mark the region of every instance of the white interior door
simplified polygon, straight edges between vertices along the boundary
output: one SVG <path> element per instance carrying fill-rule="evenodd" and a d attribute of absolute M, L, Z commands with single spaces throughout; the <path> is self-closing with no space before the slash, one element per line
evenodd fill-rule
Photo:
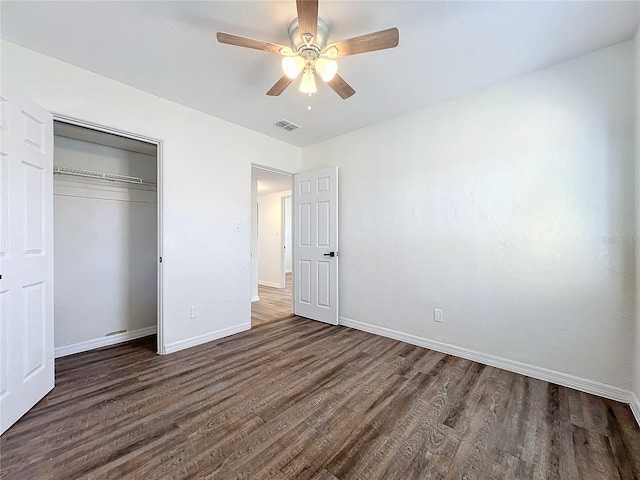
<path fill-rule="evenodd" d="M 294 175 L 293 198 L 293 223 L 294 313 L 300 316 L 336 325 L 338 324 L 338 168 L 333 167 L 315 171 Z"/>
<path fill-rule="evenodd" d="M 51 114 L 22 96 L 4 91 L 0 99 L 0 128 L 1 134 L 0 157 L 0 275 L 0 433 L 4 432 L 52 389 L 54 385 L 53 284 L 53 122 Z"/>

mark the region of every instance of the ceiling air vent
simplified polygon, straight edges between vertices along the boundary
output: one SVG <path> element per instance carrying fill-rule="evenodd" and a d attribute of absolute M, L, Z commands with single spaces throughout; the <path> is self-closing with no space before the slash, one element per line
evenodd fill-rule
<path fill-rule="evenodd" d="M 302 127 L 293 123 L 287 120 L 283 119 L 275 123 L 275 125 L 285 130 L 289 131 L 293 131 Z"/>

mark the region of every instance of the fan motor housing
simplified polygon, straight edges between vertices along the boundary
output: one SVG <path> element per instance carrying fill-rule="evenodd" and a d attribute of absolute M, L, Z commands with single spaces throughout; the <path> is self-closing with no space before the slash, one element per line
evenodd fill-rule
<path fill-rule="evenodd" d="M 326 47 L 330 31 L 328 24 L 318 16 L 317 34 L 311 46 L 307 46 L 302 39 L 299 31 L 298 18 L 296 18 L 289 24 L 288 32 L 293 50 L 301 54 L 302 50 L 312 49 L 317 51 L 316 53 L 323 51 Z"/>

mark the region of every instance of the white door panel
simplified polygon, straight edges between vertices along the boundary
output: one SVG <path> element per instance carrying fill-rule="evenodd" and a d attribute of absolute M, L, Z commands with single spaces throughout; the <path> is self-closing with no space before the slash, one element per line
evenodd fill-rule
<path fill-rule="evenodd" d="M 54 384 L 53 310 L 53 122 L 51 114 L 19 94 L 3 92 L 0 103 L 1 142 L 0 147 L 0 258 L 0 377 L 0 434 L 7 429 L 52 389 Z"/>
<path fill-rule="evenodd" d="M 294 314 L 336 325 L 338 324 L 338 194 L 338 171 L 336 167 L 294 175 L 293 198 L 293 233 L 294 305 Z"/>

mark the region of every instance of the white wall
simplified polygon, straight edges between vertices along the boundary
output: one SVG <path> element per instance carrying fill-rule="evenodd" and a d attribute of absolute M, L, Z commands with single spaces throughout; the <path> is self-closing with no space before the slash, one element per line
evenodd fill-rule
<path fill-rule="evenodd" d="M 214 117 L 4 41 L 1 45 L 1 84 L 20 91 L 50 111 L 149 137 L 163 140 L 163 245 L 164 317 L 163 342 L 166 349 L 172 351 L 250 327 L 250 324 L 250 195 L 251 160 L 284 171 L 298 172 L 300 168 L 300 149 Z M 191 305 L 199 306 L 199 319 L 188 319 Z M 244 227 L 239 233 L 234 227 L 239 220 Z"/>
<path fill-rule="evenodd" d="M 472 94 L 302 149 L 304 171 L 331 165 L 340 166 L 340 316 L 347 319 L 424 339 L 559 372 L 630 390 L 634 313 L 634 245 L 604 241 L 635 235 L 633 137 L 633 43 L 626 42 Z M 433 308 L 444 309 L 444 322 L 433 322 Z"/>
<path fill-rule="evenodd" d="M 285 287 L 284 268 L 283 229 L 283 198 L 291 195 L 291 191 L 286 191 L 265 195 L 258 195 L 258 284 L 281 288 Z"/>
<path fill-rule="evenodd" d="M 149 327 L 155 327 L 157 316 L 157 213 L 156 190 L 145 187 L 68 176 L 56 175 L 54 179 L 54 274 L 55 348 L 102 340 L 116 332 L 126 331 L 129 335 Z M 54 165 L 140 177 L 150 182 L 156 182 L 156 157 L 62 137 L 55 136 Z"/>

